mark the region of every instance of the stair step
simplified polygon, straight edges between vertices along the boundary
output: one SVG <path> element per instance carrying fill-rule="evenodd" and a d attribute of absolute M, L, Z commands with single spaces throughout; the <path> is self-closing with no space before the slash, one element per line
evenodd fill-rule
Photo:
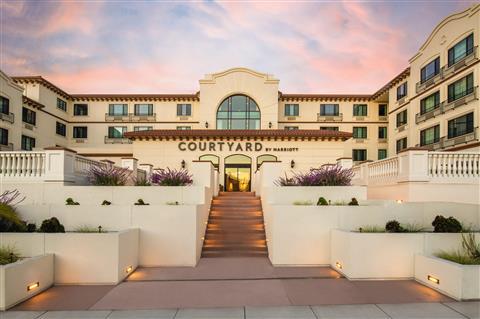
<path fill-rule="evenodd" d="M 232 240 L 243 240 L 248 237 L 248 240 L 266 240 L 266 238 L 265 234 L 259 233 L 219 233 L 221 234 L 215 233 L 207 233 L 205 236 L 205 240 L 220 240 L 218 241 L 225 240 L 227 241 Z"/>
<path fill-rule="evenodd" d="M 204 251 L 257 251 L 263 251 L 267 249 L 266 245 L 253 245 L 231 244 L 226 244 L 224 245 L 218 244 L 214 245 L 204 245 L 203 250 Z"/>
<path fill-rule="evenodd" d="M 212 257 L 264 257 L 268 256 L 268 252 L 266 251 L 206 251 L 202 252 L 202 257 L 207 257 L 205 258 Z"/>
<path fill-rule="evenodd" d="M 225 197 L 232 196 L 255 196 L 255 192 L 219 192 L 219 196 L 227 196 Z"/>

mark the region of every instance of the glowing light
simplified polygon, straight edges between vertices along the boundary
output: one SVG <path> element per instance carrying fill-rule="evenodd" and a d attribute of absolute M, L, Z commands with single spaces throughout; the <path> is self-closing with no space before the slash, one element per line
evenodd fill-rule
<path fill-rule="evenodd" d="M 403 200 L 399 199 L 397 200 L 396 201 L 397 204 L 402 204 L 403 202 Z"/>
<path fill-rule="evenodd" d="M 336 265 L 336 266 L 338 269 L 342 269 L 342 267 L 341 262 L 340 264 L 337 260 Z"/>
<path fill-rule="evenodd" d="M 37 282 L 32 284 L 31 284 L 27 286 L 27 291 L 30 291 L 39 287 L 39 282 Z"/>
<path fill-rule="evenodd" d="M 201 237 L 202 240 L 205 240 L 205 237 Z"/>
<path fill-rule="evenodd" d="M 126 268 L 126 273 L 130 273 L 133 269 L 133 268 L 134 267 L 130 266 Z"/>
<path fill-rule="evenodd" d="M 434 283 L 439 284 L 440 280 L 439 279 L 434 277 L 430 275 L 428 275 L 427 278 L 428 280 Z"/>

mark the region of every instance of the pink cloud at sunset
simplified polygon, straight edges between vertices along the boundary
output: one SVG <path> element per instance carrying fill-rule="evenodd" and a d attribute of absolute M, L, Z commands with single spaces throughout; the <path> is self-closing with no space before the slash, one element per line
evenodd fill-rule
<path fill-rule="evenodd" d="M 40 1 L 4 1 L 0 3 L 1 19 L 0 68 L 10 75 L 41 75 L 70 93 L 190 93 L 198 90 L 198 81 L 206 74 L 233 67 L 242 66 L 271 74 L 280 79 L 280 90 L 291 93 L 372 93 L 408 66 L 408 60 L 422 44 L 436 25 L 447 15 L 467 8 L 474 1 L 430 2 L 251 2 L 178 2 Z"/>

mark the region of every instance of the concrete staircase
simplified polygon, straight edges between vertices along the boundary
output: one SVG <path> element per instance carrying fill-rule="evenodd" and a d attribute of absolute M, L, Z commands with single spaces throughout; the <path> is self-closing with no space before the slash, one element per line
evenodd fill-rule
<path fill-rule="evenodd" d="M 202 253 L 202 257 L 227 257 L 250 256 L 268 256 L 261 201 L 260 197 L 255 196 L 255 192 L 220 192 L 218 196 L 212 198 L 210 213 L 203 248 Z"/>

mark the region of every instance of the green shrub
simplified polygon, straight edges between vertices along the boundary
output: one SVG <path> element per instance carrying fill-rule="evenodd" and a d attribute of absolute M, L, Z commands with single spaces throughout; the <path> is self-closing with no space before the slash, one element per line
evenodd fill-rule
<path fill-rule="evenodd" d="M 473 259 L 475 259 L 480 260 L 480 243 L 476 243 L 475 239 L 475 235 L 472 233 L 470 233 L 465 236 L 462 233 L 462 247 L 467 254 Z"/>
<path fill-rule="evenodd" d="M 149 205 L 149 203 L 146 203 L 142 200 L 144 199 L 138 199 L 136 203 L 133 204 L 136 205 Z"/>
<path fill-rule="evenodd" d="M 405 232 L 412 233 L 418 232 L 422 232 L 426 231 L 426 228 L 421 225 L 414 223 L 405 223 L 407 224 L 402 224 L 402 226 Z"/>
<path fill-rule="evenodd" d="M 100 204 L 103 206 L 108 205 L 106 206 L 111 205 L 111 202 L 106 200 L 105 200 Z"/>
<path fill-rule="evenodd" d="M 347 204 L 350 206 L 359 206 L 359 204 L 356 198 L 352 198 L 350 202 Z"/>
<path fill-rule="evenodd" d="M 306 201 L 297 201 L 293 202 L 293 205 L 300 206 L 309 206 L 313 205 L 313 202 L 308 200 Z"/>
<path fill-rule="evenodd" d="M 371 226 L 367 225 L 359 228 L 359 232 L 366 233 L 384 233 L 386 229 L 378 226 Z"/>
<path fill-rule="evenodd" d="M 324 206 L 329 205 L 329 204 L 325 198 L 324 197 L 320 197 L 317 202 L 317 206 Z"/>
<path fill-rule="evenodd" d="M 462 235 L 462 248 L 459 250 L 451 252 L 447 252 L 443 251 L 435 254 L 437 257 L 451 261 L 457 263 L 467 265 L 480 265 L 480 243 L 475 242 L 475 237 L 473 233 L 469 233 L 468 235 Z"/>
<path fill-rule="evenodd" d="M 27 227 L 26 231 L 31 233 L 32 232 L 36 232 L 36 228 L 37 228 L 35 223 L 30 223 L 26 225 L 28 226 Z"/>
<path fill-rule="evenodd" d="M 432 226 L 434 226 L 434 232 L 454 233 L 463 231 L 462 230 L 462 226 L 460 222 L 456 219 L 454 217 L 450 217 L 446 218 L 441 215 L 437 215 L 432 223 Z"/>
<path fill-rule="evenodd" d="M 77 202 L 75 202 L 72 198 L 67 198 L 66 201 L 66 205 L 81 205 Z"/>
<path fill-rule="evenodd" d="M 10 246 L 0 246 L 0 265 L 4 265 L 15 262 L 20 258 L 18 254 L 14 248 Z"/>
<path fill-rule="evenodd" d="M 386 231 L 392 233 L 398 233 L 403 232 L 405 231 L 398 221 L 394 220 L 387 222 L 385 228 Z"/>
<path fill-rule="evenodd" d="M 27 226 L 25 222 L 21 220 L 14 208 L 10 205 L 0 203 L 0 232 L 24 232 L 27 230 Z"/>
<path fill-rule="evenodd" d="M 44 220 L 41 225 L 39 232 L 50 233 L 65 233 L 65 231 L 64 227 L 59 221 L 56 217 L 52 217 L 52 218 Z"/>

